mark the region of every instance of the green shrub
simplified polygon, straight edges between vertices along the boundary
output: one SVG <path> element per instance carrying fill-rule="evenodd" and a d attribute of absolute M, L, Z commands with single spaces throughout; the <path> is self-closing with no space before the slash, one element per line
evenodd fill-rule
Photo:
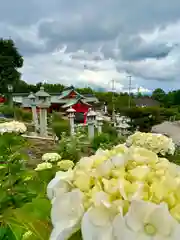
<path fill-rule="evenodd" d="M 0 211 L 1 213 L 7 209 L 5 208 L 11 208 L 18 207 L 22 206 L 25 202 L 29 201 L 34 195 L 29 192 L 25 190 L 26 186 L 24 186 L 24 177 L 26 173 L 25 164 L 25 160 L 28 159 L 27 155 L 22 155 L 21 150 L 24 145 L 25 147 L 25 140 L 20 136 L 13 134 L 7 133 L 0 136 L 0 165 L 1 169 L 0 184 L 0 188 L 1 196 L 4 196 L 0 200 Z M 19 186 L 19 191 L 18 189 Z"/>
<path fill-rule="evenodd" d="M 26 111 L 20 108 L 16 107 L 14 110 L 14 115 L 17 120 L 21 121 L 25 121 L 26 122 L 27 121 L 31 121 L 32 119 L 32 112 Z"/>
<path fill-rule="evenodd" d="M 56 136 L 60 139 L 63 132 L 64 132 L 68 135 L 69 135 L 70 129 L 69 122 L 65 120 L 60 120 L 62 121 L 53 122 L 52 125 L 52 129 Z"/>
<path fill-rule="evenodd" d="M 17 119 L 15 120 L 22 121 L 31 121 L 32 119 L 32 113 L 31 111 L 29 112 L 22 109 L 18 107 L 13 107 L 13 108 L 7 105 L 1 105 L 0 108 L 0 112 L 7 117 L 13 118 L 14 117 Z"/>
<path fill-rule="evenodd" d="M 76 126 L 75 131 L 78 133 L 80 133 L 84 135 L 88 136 L 88 126 L 87 125 L 83 126 L 85 125 L 81 126 L 75 125 Z M 95 128 L 95 130 L 96 130 L 96 129 Z"/>
<path fill-rule="evenodd" d="M 172 109 L 168 109 L 159 107 L 143 107 L 145 108 L 139 107 L 134 107 L 130 108 L 127 108 L 122 111 L 123 114 L 131 119 L 131 124 L 130 122 L 131 128 L 129 129 L 133 131 L 136 130 L 138 128 L 139 131 L 144 132 L 150 132 L 152 127 L 153 126 L 161 123 L 164 121 L 169 120 L 170 117 L 175 115 L 176 113 L 177 112 Z"/>
<path fill-rule="evenodd" d="M 91 145 L 92 149 L 96 151 L 97 150 L 100 148 L 106 149 L 110 145 L 111 139 L 110 140 L 110 135 L 106 133 L 101 133 L 103 134 L 98 135 L 97 134 L 91 142 Z"/>
<path fill-rule="evenodd" d="M 178 165 L 180 165 L 180 148 L 178 147 L 177 147 L 175 152 L 174 155 L 169 155 L 168 158 L 169 161 L 174 163 Z"/>
<path fill-rule="evenodd" d="M 117 144 L 122 144 L 126 142 L 127 136 L 119 135 L 117 139 Z"/>
<path fill-rule="evenodd" d="M 10 107 L 7 105 L 1 105 L 0 108 L 0 113 L 8 117 L 13 118 L 14 114 L 14 108 Z"/>
<path fill-rule="evenodd" d="M 105 149 L 109 149 L 116 145 L 120 144 L 125 142 L 126 138 L 123 136 L 115 136 L 107 133 L 103 133 L 99 135 L 95 135 L 94 139 L 91 142 L 91 148 L 95 151 L 99 149 L 100 148 Z"/>
<path fill-rule="evenodd" d="M 59 145 L 57 150 L 60 155 L 61 155 L 62 159 L 68 159 L 74 161 L 72 162 L 77 162 L 86 151 L 86 149 L 88 149 L 89 142 L 88 141 L 86 135 L 79 133 L 78 133 L 73 136 L 68 136 L 64 133 L 63 133 L 59 142 Z M 86 155 L 88 154 L 84 154 Z"/>
<path fill-rule="evenodd" d="M 0 239 L 9 240 L 25 239 L 22 236 L 28 231 L 32 231 L 32 236 L 28 239 L 39 239 L 39 235 L 45 240 L 49 239 L 50 231 L 51 233 L 50 214 L 51 205 L 46 196 L 46 191 L 47 185 L 54 175 L 51 170 L 48 173 L 46 170 L 39 172 L 33 171 L 28 169 L 25 164 L 29 157 L 25 154 L 22 154 L 22 150 L 26 147 L 26 142 L 23 137 L 15 134 L 6 133 L 0 136 L 0 167 L 1 171 L 0 180 L 0 191 L 1 195 L 0 200 L 0 213 L 1 217 L 0 224 Z M 38 231 L 34 231 L 34 229 L 38 229 Z"/>
<path fill-rule="evenodd" d="M 52 122 L 63 121 L 64 120 L 62 114 L 58 112 L 53 112 L 51 115 Z"/>
<path fill-rule="evenodd" d="M 117 137 L 118 135 L 116 128 L 112 126 L 112 125 L 107 122 L 104 122 L 103 126 L 102 127 L 102 132 L 105 133 L 106 133 L 112 136 L 113 137 Z"/>

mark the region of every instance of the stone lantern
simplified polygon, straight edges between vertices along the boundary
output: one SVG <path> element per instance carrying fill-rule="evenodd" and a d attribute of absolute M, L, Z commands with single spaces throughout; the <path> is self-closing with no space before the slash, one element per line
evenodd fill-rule
<path fill-rule="evenodd" d="M 105 101 L 104 106 L 104 115 L 107 115 L 108 113 L 107 109 L 107 105 Z"/>
<path fill-rule="evenodd" d="M 13 92 L 13 85 L 12 84 L 8 84 L 8 92 Z"/>
<path fill-rule="evenodd" d="M 30 103 L 32 111 L 32 118 L 35 128 L 35 132 L 38 132 L 39 128 L 38 118 L 36 108 L 36 98 L 35 96 L 31 91 L 28 97 L 28 98 L 30 101 Z"/>
<path fill-rule="evenodd" d="M 99 116 L 95 119 L 97 120 L 97 124 L 98 134 L 101 134 L 102 132 L 103 118 L 100 116 Z"/>
<path fill-rule="evenodd" d="M 51 103 L 51 99 L 50 95 L 46 92 L 44 91 L 44 87 L 41 86 L 39 91 L 35 94 L 36 98 L 37 106 L 39 107 L 40 111 L 40 135 L 44 137 L 48 135 L 47 132 L 47 109 L 50 107 Z"/>
<path fill-rule="evenodd" d="M 88 131 L 89 138 L 92 139 L 94 138 L 94 127 L 96 118 L 96 114 L 95 111 L 94 111 L 91 109 L 89 109 L 89 112 L 87 114 Z"/>
<path fill-rule="evenodd" d="M 124 122 L 119 122 L 119 125 L 116 127 L 118 131 L 121 135 L 126 135 L 128 131 L 129 126 L 128 123 Z"/>
<path fill-rule="evenodd" d="M 74 124 L 75 114 L 76 110 L 75 110 L 71 107 L 66 111 L 68 114 L 68 115 L 70 123 L 70 134 L 73 135 L 74 135 L 75 131 L 74 128 Z"/>
<path fill-rule="evenodd" d="M 13 89 L 13 85 L 12 84 L 8 84 L 7 86 L 9 95 L 9 103 L 10 107 L 13 107 L 13 95 L 12 97 Z"/>

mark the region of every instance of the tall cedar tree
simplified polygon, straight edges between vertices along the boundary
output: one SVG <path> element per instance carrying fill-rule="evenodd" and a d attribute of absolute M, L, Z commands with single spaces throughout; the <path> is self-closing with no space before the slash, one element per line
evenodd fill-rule
<path fill-rule="evenodd" d="M 19 53 L 12 39 L 0 39 L 0 92 L 3 93 L 7 93 L 7 85 L 10 84 L 15 85 L 20 79 L 20 73 L 18 72 L 18 68 L 21 68 L 23 65 L 23 58 Z"/>

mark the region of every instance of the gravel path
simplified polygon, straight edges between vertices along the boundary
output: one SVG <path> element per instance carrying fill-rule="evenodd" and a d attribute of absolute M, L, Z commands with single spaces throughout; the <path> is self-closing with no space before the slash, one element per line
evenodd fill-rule
<path fill-rule="evenodd" d="M 160 133 L 168 136 L 171 137 L 176 145 L 180 146 L 180 121 L 176 121 L 178 122 L 163 122 L 162 124 L 156 125 L 152 127 L 152 132 L 156 133 Z"/>

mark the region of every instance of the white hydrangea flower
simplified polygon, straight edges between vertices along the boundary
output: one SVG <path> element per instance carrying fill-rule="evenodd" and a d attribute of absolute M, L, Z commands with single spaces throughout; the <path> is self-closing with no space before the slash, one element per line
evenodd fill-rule
<path fill-rule="evenodd" d="M 57 163 L 58 168 L 59 166 L 61 170 L 63 170 L 68 171 L 66 170 L 71 169 L 75 166 L 74 165 L 73 161 L 69 160 L 62 160 Z"/>
<path fill-rule="evenodd" d="M 47 162 L 43 163 L 38 164 L 36 168 L 35 167 L 35 171 L 40 171 L 48 169 L 51 169 L 52 168 L 52 164 Z"/>
<path fill-rule="evenodd" d="M 139 200 L 132 201 L 129 211 L 124 218 L 119 215 L 115 218 L 113 224 L 114 230 L 114 234 L 117 240 L 140 240 L 138 239 L 147 240 L 178 240 L 180 235 L 180 228 L 178 223 L 170 214 L 167 205 L 164 203 L 157 205 L 153 203 Z"/>
<path fill-rule="evenodd" d="M 24 123 L 16 121 L 12 121 L 10 122 L 0 123 L 0 133 L 3 134 L 7 132 L 8 133 L 21 133 L 21 134 L 27 131 L 27 128 Z"/>
<path fill-rule="evenodd" d="M 47 187 L 47 195 L 50 200 L 53 200 L 55 197 L 67 192 L 69 192 L 72 188 L 73 172 L 74 171 L 70 170 L 66 172 L 64 172 L 60 171 L 56 173 L 56 174 L 55 178 L 50 181 Z"/>
<path fill-rule="evenodd" d="M 180 232 L 180 195 L 179 191 L 180 185 L 180 174 L 179 167 L 168 161 L 168 159 L 160 157 L 155 153 L 145 148 L 133 146 L 129 148 L 123 145 L 118 146 L 106 151 L 100 150 L 94 155 L 82 158 L 74 167 L 66 172 L 58 172 L 55 177 L 49 184 L 47 188 L 47 194 L 52 204 L 52 214 L 51 218 L 54 227 L 51 236 L 51 240 L 65 240 L 81 228 L 83 240 L 174 240 L 178 240 Z"/>
<path fill-rule="evenodd" d="M 130 147 L 131 146 L 133 146 L 142 147 L 152 151 L 158 154 L 164 155 L 168 154 L 173 155 L 175 151 L 175 144 L 174 144 L 172 139 L 165 136 L 161 134 L 137 132 L 130 136 L 129 136 L 127 140 L 126 141 L 126 145 Z"/>
<path fill-rule="evenodd" d="M 126 159 L 124 158 L 124 154 L 120 153 L 121 154 L 117 154 L 117 155 L 112 157 L 111 160 L 114 165 L 114 166 L 119 167 L 124 166 Z"/>
<path fill-rule="evenodd" d="M 95 239 L 100 240 L 113 240 L 113 220 L 115 216 L 114 215 L 110 210 L 104 207 L 93 207 L 95 208 L 90 208 L 84 215 L 82 220 L 81 229 L 83 239 L 87 240 L 91 240 Z"/>
<path fill-rule="evenodd" d="M 71 192 L 67 193 L 65 193 L 59 197 L 58 197 L 54 200 L 51 213 L 51 217 L 53 226 L 53 230 L 50 237 L 50 240 L 61 240 L 69 239 L 73 233 L 80 229 L 81 225 L 81 221 L 84 213 L 83 200 L 83 193 L 81 192 L 77 189 L 76 189 Z"/>
<path fill-rule="evenodd" d="M 61 158 L 61 156 L 57 153 L 46 153 L 42 156 L 42 160 L 46 162 L 56 162 L 60 160 Z"/>

